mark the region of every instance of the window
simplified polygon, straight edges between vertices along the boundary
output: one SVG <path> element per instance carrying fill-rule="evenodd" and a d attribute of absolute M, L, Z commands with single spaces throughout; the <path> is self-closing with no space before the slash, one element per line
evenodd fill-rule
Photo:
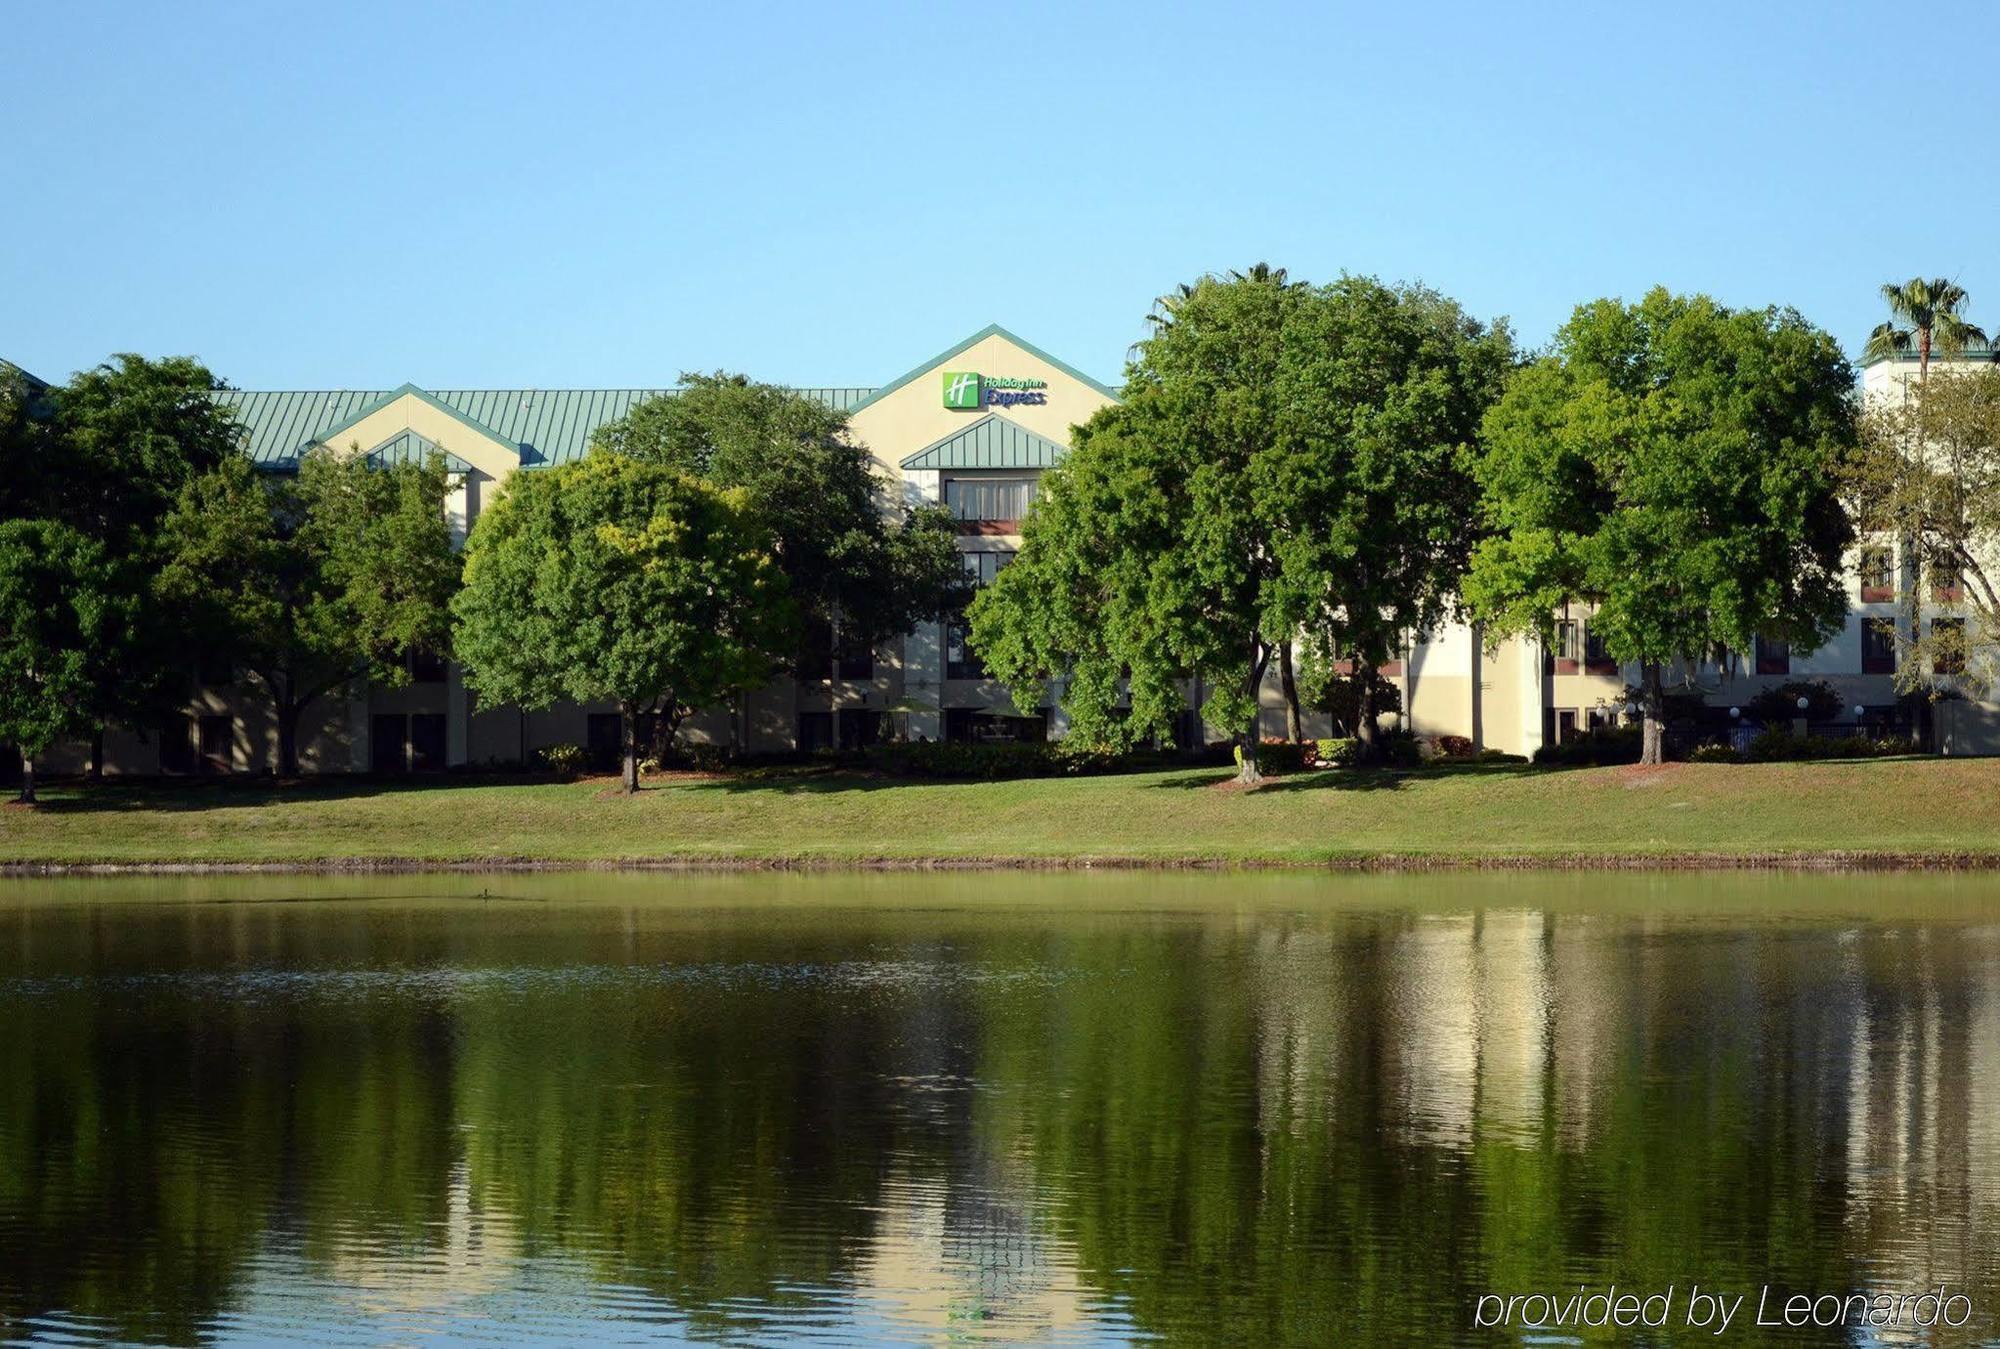
<path fill-rule="evenodd" d="M 408 718 L 401 714 L 376 714 L 371 719 L 370 742 L 370 756 L 371 770 L 377 774 L 394 775 L 406 772 L 408 768 Z"/>
<path fill-rule="evenodd" d="M 830 622 L 820 615 L 807 614 L 802 625 L 801 646 L 794 663 L 794 677 L 801 682 L 823 682 L 828 680 L 833 658 L 833 631 Z"/>
<path fill-rule="evenodd" d="M 233 719 L 225 715 L 202 716 L 198 723 L 198 744 L 202 772 L 221 774 L 230 772 L 233 767 Z"/>
<path fill-rule="evenodd" d="M 1892 620 L 1863 618 L 1861 626 L 1861 660 L 1863 674 L 1893 674 L 1896 668 L 1894 624 Z"/>
<path fill-rule="evenodd" d="M 797 738 L 797 747 L 800 753 L 809 753 L 833 747 L 834 741 L 834 721 L 832 712 L 818 711 L 798 713 Z"/>
<path fill-rule="evenodd" d="M 1874 546 L 1861 550 L 1858 568 L 1861 601 L 1865 603 L 1887 602 L 1894 599 L 1893 555 L 1890 547 Z"/>
<path fill-rule="evenodd" d="M 948 477 L 943 483 L 945 503 L 954 519 L 971 522 L 994 521 L 1016 522 L 1025 518 L 1037 492 L 1037 478 L 1030 475 Z"/>
<path fill-rule="evenodd" d="M 409 655 L 409 670 L 414 683 L 441 683 L 446 681 L 446 663 L 442 656 L 427 648 L 420 647 L 412 649 Z"/>
<path fill-rule="evenodd" d="M 622 714 L 613 712 L 588 714 L 586 724 L 586 752 L 589 765 L 600 771 L 612 771 L 622 767 L 624 745 Z"/>
<path fill-rule="evenodd" d="M 874 678 L 875 653 L 872 646 L 842 639 L 837 656 L 837 677 L 844 681 L 868 681 Z"/>
<path fill-rule="evenodd" d="M 1964 599 L 1964 582 L 1962 570 L 1956 561 L 1940 561 L 1932 566 L 1932 598 L 1941 603 L 1954 603 Z"/>
<path fill-rule="evenodd" d="M 968 741 L 981 742 L 1010 741 L 1036 742 L 1047 740 L 1047 712 L 1027 717 L 1001 716 L 980 708 L 947 708 L 944 717 L 944 738 L 948 741 L 964 742 Z"/>
<path fill-rule="evenodd" d="M 1755 641 L 1755 672 L 1759 675 L 1787 675 L 1792 671 L 1788 641 L 1758 635 Z"/>
<path fill-rule="evenodd" d="M 444 772 L 447 767 L 447 728 L 445 715 L 437 713 L 417 713 L 410 717 L 409 737 L 411 770 L 415 772 Z"/>
<path fill-rule="evenodd" d="M 1012 550 L 985 550 L 961 552 L 961 563 L 964 567 L 968 578 L 976 587 L 989 584 L 996 578 L 998 571 L 1003 569 L 1014 560 L 1015 554 Z"/>
<path fill-rule="evenodd" d="M 950 679 L 982 679 L 986 677 L 985 667 L 970 647 L 967 625 L 963 613 L 945 615 L 946 637 L 946 676 Z M 960 558 L 968 579 L 976 586 L 990 584 L 1000 571 L 1013 561 L 1015 553 L 1009 550 L 962 551 Z"/>
<path fill-rule="evenodd" d="M 1575 709 L 1565 709 L 1545 708 L 1544 741 L 1550 744 L 1560 744 L 1575 738 L 1577 731 L 1577 714 Z"/>
<path fill-rule="evenodd" d="M 1955 675 L 1963 673 L 1965 665 L 1964 632 L 1964 619 L 1955 617 L 1933 619 L 1932 624 L 1932 639 L 1934 651 L 1933 673 L 1940 675 Z"/>
<path fill-rule="evenodd" d="M 968 629 L 963 616 L 954 616 L 946 624 L 946 675 L 948 679 L 964 679 L 975 680 L 987 678 L 985 667 L 975 651 L 970 647 Z"/>
<path fill-rule="evenodd" d="M 1575 619 L 1561 619 L 1556 622 L 1553 633 L 1553 638 L 1547 654 L 1547 668 L 1550 673 L 1561 674 L 1573 674 L 1578 672 L 1581 666 L 1582 643 L 1581 638 L 1581 626 Z"/>
<path fill-rule="evenodd" d="M 169 718 L 158 730 L 159 766 L 162 772 L 176 774 L 190 774 L 196 772 L 197 760 L 195 741 L 195 725 L 190 719 L 183 717 Z"/>
<path fill-rule="evenodd" d="M 881 724 L 883 715 L 879 710 L 862 708 L 846 708 L 837 713 L 837 726 L 840 749 L 848 751 L 862 749 L 879 741 L 881 737 Z"/>
<path fill-rule="evenodd" d="M 1584 667 L 1587 674 L 1617 674 L 1618 664 L 1608 651 L 1602 638 L 1594 629 L 1587 626 L 1583 654 Z"/>

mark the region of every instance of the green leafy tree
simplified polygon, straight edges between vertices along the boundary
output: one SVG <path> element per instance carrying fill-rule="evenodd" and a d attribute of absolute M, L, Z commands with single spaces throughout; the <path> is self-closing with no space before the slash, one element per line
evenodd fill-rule
<path fill-rule="evenodd" d="M 1254 268 L 1248 274 L 1200 280 L 1136 351 L 1124 402 L 1087 423 L 1027 524 L 1021 556 L 973 606 L 973 640 L 990 668 L 1026 700 L 1051 673 L 1062 673 L 1073 735 L 1115 746 L 1170 732 L 1182 678 L 1195 674 L 1211 687 L 1207 719 L 1243 728 L 1245 781 L 1253 781 L 1258 689 L 1275 654 L 1295 736 L 1299 728 L 1297 683 L 1289 668 L 1294 635 L 1304 633 L 1311 661 L 1351 661 L 1372 704 L 1378 664 L 1449 611 L 1469 547 L 1465 522 L 1476 494 L 1463 454 L 1513 362 L 1506 327 L 1485 327 L 1436 292 L 1353 277 L 1320 288 L 1291 283 L 1279 269 Z"/>
<path fill-rule="evenodd" d="M 190 357 L 147 358 L 125 352 L 50 391 L 61 452 L 58 508 L 49 512 L 117 549 L 147 542 L 190 480 L 238 454 L 241 432 L 232 411 L 213 396 L 228 387 L 199 362 Z"/>
<path fill-rule="evenodd" d="M 1885 283 L 1880 291 L 1893 316 L 1872 331 L 1864 352 L 1864 359 L 1875 360 L 1917 351 L 1920 383 L 1926 379 L 1933 351 L 1948 355 L 1961 354 L 1968 345 L 1985 341 L 1985 334 L 1959 314 L 1969 299 L 1965 290 L 1950 279 L 1914 277 L 1903 283 Z"/>
<path fill-rule="evenodd" d="M 1613 658 L 1640 664 L 1644 726 L 1642 762 L 1661 761 L 1666 672 L 1723 648 L 1745 649 L 1759 633 L 1814 650 L 1845 621 L 1842 553 L 1853 534 L 1838 494 L 1838 468 L 1855 439 L 1851 368 L 1834 340 L 1790 310 L 1730 310 L 1703 296 L 1683 297 L 1656 288 L 1635 306 L 1604 299 L 1579 307 L 1558 334 L 1552 354 L 1520 373 L 1486 419 L 1476 466 L 1492 536 L 1477 547 L 1463 589 L 1470 611 L 1494 635 L 1531 632 L 1550 642 L 1556 614 L 1571 600 L 1597 606 L 1591 623 Z"/>
<path fill-rule="evenodd" d="M 1303 298 L 1289 313 L 1278 385 L 1283 431 L 1271 452 L 1258 458 L 1253 478 L 1259 512 L 1279 524 L 1273 535 L 1280 607 L 1288 629 L 1301 631 L 1319 661 L 1346 663 L 1359 701 L 1352 723 L 1368 757 L 1377 754 L 1376 724 L 1387 689 L 1377 670 L 1401 651 L 1411 635 L 1429 632 L 1453 613 L 1475 535 L 1466 525 L 1477 513 L 1478 492 L 1465 456 L 1515 363 L 1511 334 L 1504 323 L 1489 326 L 1468 317 L 1455 302 L 1425 287 L 1390 287 L 1370 278 L 1346 277 Z"/>
<path fill-rule="evenodd" d="M 1914 564 L 1905 569 L 1904 610 L 1914 616 L 1921 591 L 1957 596 L 1946 620 L 1925 630 L 1919 620 L 1899 633 L 1896 682 L 1902 693 L 1935 696 L 1962 689 L 1984 696 L 2000 688 L 2000 671 L 1992 654 L 2000 639 L 2000 580 L 1992 566 L 2000 551 L 2000 368 L 1981 367 L 1917 385 L 1903 401 L 1876 403 L 1863 414 L 1861 439 L 1846 468 L 1847 497 L 1858 529 L 1870 537 L 1902 539 Z"/>
<path fill-rule="evenodd" d="M 1279 372 L 1286 319 L 1304 292 L 1269 281 L 1203 279 L 1135 351 L 1122 402 L 1101 410 L 1077 430 L 1071 454 L 1045 477 L 1045 489 L 1025 525 L 1019 557 L 970 605 L 971 641 L 994 676 L 1011 687 L 1017 706 L 1035 706 L 1050 675 L 1062 674 L 1071 735 L 1086 744 L 1120 748 L 1148 736 L 1171 738 L 1185 677 L 1198 677 L 1213 690 L 1204 708 L 1210 722 L 1239 727 L 1243 779 L 1256 781 L 1257 693 L 1270 658 L 1288 633 L 1282 597 L 1275 588 L 1277 522 L 1261 509 L 1254 467 L 1280 437 Z"/>
<path fill-rule="evenodd" d="M 296 475 L 264 474 L 238 456 L 185 487 L 162 528 L 162 592 L 188 608 L 203 639 L 231 652 L 261 682 L 273 700 L 278 736 L 278 773 L 289 778 L 298 772 L 299 730 L 305 713 L 327 696 L 366 680 L 393 686 L 408 682 L 407 655 L 417 649 L 448 651 L 450 602 L 461 573 L 444 512 L 447 474 L 440 454 L 423 463 L 373 467 L 360 455 L 319 450 L 305 456 Z"/>
<path fill-rule="evenodd" d="M 101 543 L 66 525 L 46 519 L 0 521 L 0 738 L 19 749 L 23 772 L 20 801 L 36 801 L 35 763 L 55 741 L 85 732 L 92 724 L 93 698 L 114 667 L 131 620 L 132 603 L 119 572 Z"/>
<path fill-rule="evenodd" d="M 680 392 L 644 403 L 594 434 L 595 445 L 639 460 L 697 476 L 722 489 L 742 489 L 745 502 L 772 534 L 774 552 L 803 618 L 839 633 L 843 647 L 869 649 L 964 601 L 965 581 L 952 521 L 942 507 L 891 508 L 888 485 L 867 451 L 850 440 L 845 414 L 796 392 L 729 374 L 683 374 Z M 806 647 L 802 628 L 793 641 L 796 650 Z"/>
<path fill-rule="evenodd" d="M 744 489 L 719 490 L 681 471 L 600 450 L 573 465 L 516 476 L 478 521 L 466 548 L 466 585 L 455 600 L 456 650 L 470 684 L 484 697 L 538 708 L 559 700 L 614 702 L 623 718 L 623 779 L 626 792 L 637 791 L 640 720 L 654 721 L 668 739 L 685 715 L 766 680 L 783 653 L 794 615 L 767 531 Z"/>
<path fill-rule="evenodd" d="M 127 352 L 53 387 L 31 382 L 12 366 L 0 371 L 0 450 L 9 466 L 8 483 L 0 489 L 0 515 L 55 519 L 101 542 L 118 569 L 114 584 L 124 594 L 130 621 L 120 629 L 121 652 L 100 665 L 101 682 L 84 696 L 93 774 L 101 767 L 103 729 L 109 724 L 149 725 L 161 715 L 184 706 L 197 653 L 188 642 L 188 615 L 168 602 L 153 584 L 159 570 L 158 530 L 179 492 L 189 481 L 235 455 L 239 433 L 231 412 L 213 397 L 224 385 L 200 362 L 184 356 L 150 360 Z"/>

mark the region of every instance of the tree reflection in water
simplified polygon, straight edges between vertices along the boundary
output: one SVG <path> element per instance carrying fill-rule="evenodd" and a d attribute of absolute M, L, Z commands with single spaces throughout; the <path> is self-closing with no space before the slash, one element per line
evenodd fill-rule
<path fill-rule="evenodd" d="M 687 1336 L 1179 1338 L 1278 1341 L 1465 1341 L 1478 1294 L 1598 1285 L 1833 1291 L 1954 1285 L 1978 1308 L 1967 1338 L 1994 1333 L 2000 1261 L 2000 882 L 1932 877 L 571 877 L 9 883 L 0 912 L 0 1331 L 170 1340 L 299 1335 L 358 1320 L 383 1330 L 566 1340 L 646 1328 Z"/>

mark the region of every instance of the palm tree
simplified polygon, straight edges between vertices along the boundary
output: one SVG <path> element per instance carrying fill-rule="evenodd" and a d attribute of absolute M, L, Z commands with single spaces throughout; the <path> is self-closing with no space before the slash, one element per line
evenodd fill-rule
<path fill-rule="evenodd" d="M 1172 290 L 1156 299 L 1151 310 L 1146 317 L 1147 322 L 1159 330 L 1171 326 L 1179 309 L 1194 294 L 1197 287 L 1209 278 L 1205 276 L 1192 283 L 1179 283 Z"/>
<path fill-rule="evenodd" d="M 1273 268 L 1267 262 L 1259 261 L 1247 269 L 1241 270 L 1232 269 L 1229 276 L 1232 281 L 1243 281 L 1272 284 L 1286 289 L 1294 284 L 1288 281 L 1288 268 Z"/>
<path fill-rule="evenodd" d="M 1874 360 L 1907 353 L 1914 347 L 1918 355 L 1920 381 L 1925 379 L 1933 350 L 1949 355 L 1961 354 L 1969 344 L 1986 342 L 1984 331 L 1964 320 L 1958 312 L 1969 300 L 1964 289 L 1949 279 L 1915 277 L 1901 284 L 1885 283 L 1880 290 L 1893 316 L 1870 333 L 1863 359 Z M 1908 323 L 1908 328 L 1897 327 L 1898 320 Z"/>

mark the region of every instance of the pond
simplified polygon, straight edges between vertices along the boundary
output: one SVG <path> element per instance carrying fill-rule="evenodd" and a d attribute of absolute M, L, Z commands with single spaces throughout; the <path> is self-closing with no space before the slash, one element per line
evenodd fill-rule
<path fill-rule="evenodd" d="M 1632 1329 L 1540 1329 L 1526 1295 L 1634 1294 L 1671 1319 L 1655 1338 L 1708 1337 L 1697 1296 L 1743 1297 L 1725 1342 L 1760 1343 L 1787 1297 L 1943 1295 L 1950 1312 L 1897 1303 L 1900 1329 L 1808 1328 L 1785 1341 L 1986 1340 L 2000 1327 L 2000 878 L 1943 875 L 1573 874 L 1316 875 L 945 873 L 154 878 L 0 883 L 0 1340 L 587 1340 L 1472 1343 L 1628 1339 Z"/>

